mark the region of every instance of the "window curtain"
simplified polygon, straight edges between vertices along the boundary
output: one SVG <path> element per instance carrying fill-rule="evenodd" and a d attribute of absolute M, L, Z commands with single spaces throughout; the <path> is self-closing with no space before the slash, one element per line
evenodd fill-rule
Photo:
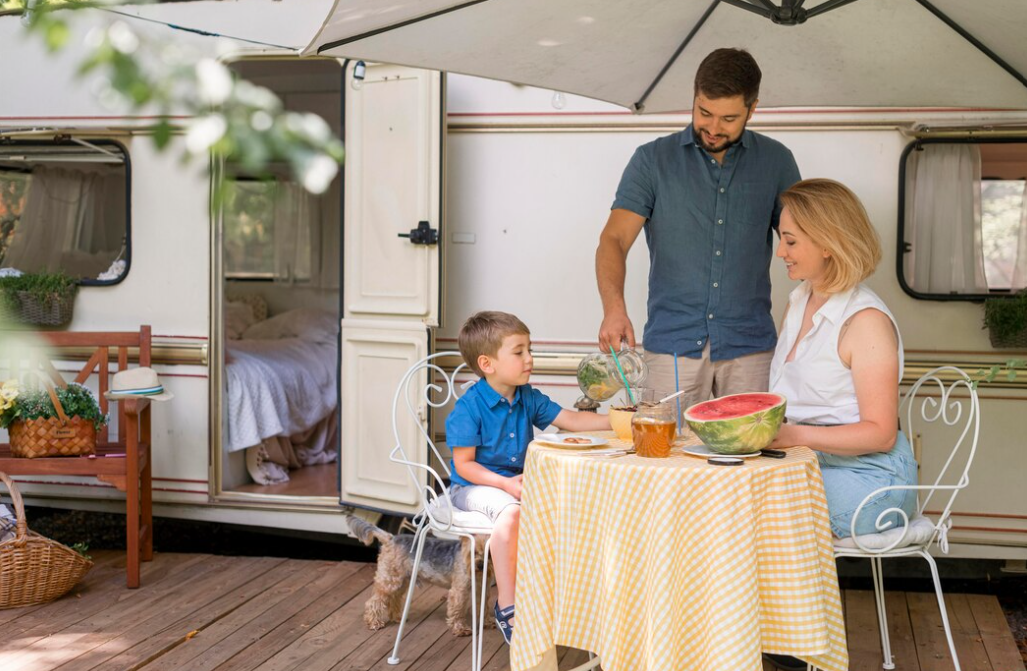
<path fill-rule="evenodd" d="M 274 269 L 275 281 L 281 283 L 305 282 L 317 287 L 320 276 L 320 253 L 321 217 L 319 200 L 296 183 L 281 181 L 277 184 L 275 196 L 274 229 L 275 248 Z"/>
<path fill-rule="evenodd" d="M 1016 291 L 1027 288 L 1027 184 L 1026 182 L 1021 203 L 1021 218 L 1017 240 L 1016 255 L 1014 259 L 1013 271 L 1011 285 L 1011 290 Z"/>
<path fill-rule="evenodd" d="M 906 239 L 912 251 L 906 254 L 905 267 L 907 282 L 915 290 L 922 293 L 941 294 L 961 293 L 986 294 L 988 290 L 985 274 L 981 222 L 981 161 L 979 148 L 973 144 L 925 144 L 921 151 L 912 152 L 907 168 Z"/>
<path fill-rule="evenodd" d="M 73 171 L 59 168 L 39 167 L 33 170 L 24 209 L 5 260 L 5 265 L 25 272 L 54 271 L 63 269 L 73 276 L 91 276 L 95 267 L 105 269 L 113 256 L 121 247 L 125 231 L 123 178 L 103 169 Z M 95 263 L 90 263 L 97 254 L 104 257 Z"/>

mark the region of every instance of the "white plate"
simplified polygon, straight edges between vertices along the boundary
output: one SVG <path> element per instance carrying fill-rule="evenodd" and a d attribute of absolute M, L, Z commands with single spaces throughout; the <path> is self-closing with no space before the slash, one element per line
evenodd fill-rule
<path fill-rule="evenodd" d="M 750 453 L 740 454 L 723 454 L 712 451 L 709 447 L 704 444 L 694 446 L 686 446 L 681 448 L 684 453 L 702 457 L 727 457 L 748 458 L 761 456 L 759 451 Z"/>
<path fill-rule="evenodd" d="M 535 437 L 535 441 L 550 446 L 571 449 L 590 449 L 596 447 L 607 445 L 609 441 L 603 438 L 578 434 L 541 434 Z M 588 440 L 588 443 L 570 443 L 566 442 L 566 438 L 572 438 Z"/>

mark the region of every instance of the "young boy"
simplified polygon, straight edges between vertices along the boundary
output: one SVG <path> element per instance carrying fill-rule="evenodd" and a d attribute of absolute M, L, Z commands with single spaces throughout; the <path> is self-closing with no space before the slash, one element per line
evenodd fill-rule
<path fill-rule="evenodd" d="M 459 509 L 481 511 L 494 522 L 491 547 L 498 591 L 495 618 L 506 642 L 510 643 L 513 630 L 517 547 L 522 474 L 527 447 L 533 436 L 532 425 L 542 429 L 550 425 L 573 431 L 610 430 L 609 416 L 587 412 L 567 411 L 528 384 L 533 365 L 529 329 L 516 317 L 508 313 L 488 311 L 474 314 L 463 325 L 458 338 L 460 352 L 470 368 L 483 378 L 466 390 L 446 420 L 447 442 L 453 453 L 451 487 L 452 502 Z"/>

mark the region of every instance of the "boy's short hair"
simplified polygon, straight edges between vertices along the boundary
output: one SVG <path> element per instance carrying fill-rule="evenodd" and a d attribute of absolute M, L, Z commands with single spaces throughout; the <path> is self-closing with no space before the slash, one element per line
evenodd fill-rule
<path fill-rule="evenodd" d="M 511 335 L 530 335 L 530 331 L 526 325 L 514 315 L 498 311 L 481 311 L 469 317 L 463 325 L 458 336 L 458 345 L 460 353 L 469 367 L 479 376 L 484 377 L 484 373 L 476 362 L 481 355 L 496 356 L 505 338 Z"/>
<path fill-rule="evenodd" d="M 762 75 L 760 68 L 751 54 L 743 49 L 722 48 L 713 51 L 700 63 L 694 81 L 694 95 L 702 94 L 711 99 L 718 99 L 742 96 L 746 107 L 751 107 L 758 98 Z"/>

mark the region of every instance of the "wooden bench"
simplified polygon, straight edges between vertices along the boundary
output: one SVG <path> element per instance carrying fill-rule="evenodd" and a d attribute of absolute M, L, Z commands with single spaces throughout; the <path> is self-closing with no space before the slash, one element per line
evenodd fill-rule
<path fill-rule="evenodd" d="M 0 470 L 12 476 L 92 476 L 126 493 L 127 587 L 136 589 L 140 584 L 140 561 L 152 560 L 151 434 L 150 401 L 144 397 L 117 400 L 117 438 L 112 440 L 107 426 L 97 433 L 96 457 L 13 458 L 8 444 L 0 444 Z M 143 325 L 138 332 L 18 332 L 0 333 L 0 343 L 8 337 L 25 338 L 31 343 L 28 348 L 9 348 L 15 352 L 0 352 L 0 365 L 8 375 L 15 370 L 46 369 L 45 363 L 64 362 L 84 356 L 88 359 L 74 377 L 74 382 L 86 385 L 94 374 L 97 379 L 98 399 L 102 413 L 108 413 L 110 401 L 105 397 L 113 374 L 128 367 L 130 347 L 137 349 L 139 366 L 149 367 L 151 359 L 151 327 Z"/>

